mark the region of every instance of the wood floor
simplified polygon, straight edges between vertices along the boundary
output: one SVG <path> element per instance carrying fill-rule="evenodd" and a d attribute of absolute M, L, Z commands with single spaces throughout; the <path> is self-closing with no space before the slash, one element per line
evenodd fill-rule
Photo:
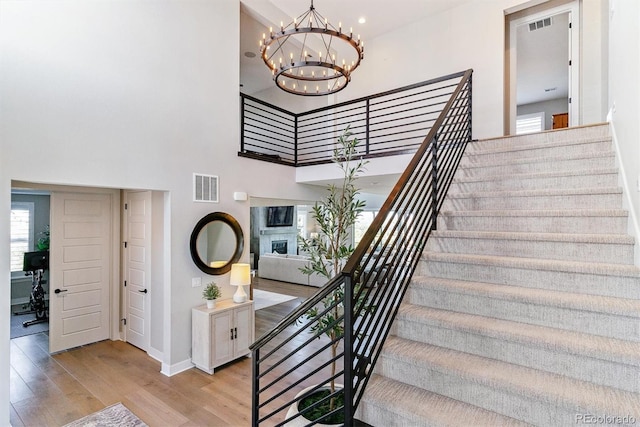
<path fill-rule="evenodd" d="M 250 426 L 251 386 L 251 359 L 243 358 L 222 367 L 212 376 L 194 368 L 171 377 L 160 374 L 160 364 L 135 347 L 120 341 L 103 341 L 50 356 L 48 352 L 48 336 L 43 333 L 17 338 L 11 341 L 11 372 L 10 397 L 12 426 L 61 426 L 120 401 L 150 426 Z M 297 296 L 296 300 L 263 309 L 256 312 L 256 337 L 261 336 L 307 297 L 316 292 L 316 288 L 257 279 L 254 283 L 255 288 Z"/>

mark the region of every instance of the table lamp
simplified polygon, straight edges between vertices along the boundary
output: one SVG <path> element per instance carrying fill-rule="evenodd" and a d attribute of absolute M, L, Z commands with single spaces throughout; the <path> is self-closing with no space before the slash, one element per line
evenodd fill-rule
<path fill-rule="evenodd" d="M 237 286 L 237 290 L 233 296 L 233 302 L 238 303 L 244 302 L 247 300 L 247 296 L 244 290 L 243 285 L 251 285 L 250 266 L 248 263 L 237 263 L 231 265 L 230 282 L 230 286 Z"/>

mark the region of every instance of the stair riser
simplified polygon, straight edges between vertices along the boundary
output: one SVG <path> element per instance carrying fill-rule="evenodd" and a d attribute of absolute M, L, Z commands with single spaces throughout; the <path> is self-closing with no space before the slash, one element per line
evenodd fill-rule
<path fill-rule="evenodd" d="M 587 294 L 636 299 L 640 299 L 640 289 L 638 285 L 638 279 L 634 277 L 626 277 L 602 276 L 572 272 L 540 270 L 515 267 L 511 268 L 499 266 L 435 261 L 436 260 L 424 260 L 419 263 L 416 274 L 426 276 L 516 286 L 567 292 L 581 292 Z"/>
<path fill-rule="evenodd" d="M 469 193 L 487 191 L 533 190 L 545 189 L 562 188 L 567 189 L 580 188 L 617 187 L 618 176 L 615 172 L 606 174 L 565 176 L 518 177 L 508 176 L 499 176 L 490 180 L 462 182 L 454 180 L 449 190 L 454 193 Z"/>
<path fill-rule="evenodd" d="M 434 324 L 404 319 L 400 316 L 395 322 L 395 335 L 403 338 L 503 361 L 527 367 L 539 369 L 606 386 L 615 386 L 624 390 L 635 392 L 640 391 L 640 385 L 637 380 L 640 376 L 640 368 L 628 365 L 598 359 L 581 355 L 570 354 L 565 351 L 543 348 L 535 343 L 528 343 L 516 342 Z"/>
<path fill-rule="evenodd" d="M 449 215 L 445 212 L 438 216 L 438 228 L 442 230 L 493 231 L 504 232 L 533 232 L 556 233 L 583 233 L 587 231 L 592 234 L 625 234 L 627 225 L 627 217 L 577 216 L 542 216 L 538 217 L 532 216 L 467 216 Z"/>
<path fill-rule="evenodd" d="M 566 171 L 573 170 L 592 170 L 610 168 L 615 167 L 615 157 L 612 155 L 604 155 L 599 157 L 585 158 L 553 159 L 539 159 L 539 161 L 508 163 L 499 162 L 498 164 L 494 163 L 477 164 L 472 166 L 461 164 L 456 176 L 473 177 L 483 177 L 488 176 L 533 173 L 552 172 L 562 170 Z"/>
<path fill-rule="evenodd" d="M 583 139 L 610 138 L 610 133 L 607 125 L 602 126 L 598 126 L 583 128 L 571 128 L 571 129 L 535 134 L 512 136 L 494 139 L 475 141 L 470 144 L 469 148 L 473 150 L 500 149 L 516 147 L 524 145 L 536 144 L 548 142 L 551 143 Z"/>
<path fill-rule="evenodd" d="M 406 302 L 416 305 L 471 314 L 556 328 L 614 338 L 640 342 L 640 319 L 626 316 L 553 306 L 489 297 L 481 295 L 455 293 L 442 290 L 411 286 L 407 293 Z"/>
<path fill-rule="evenodd" d="M 356 413 L 356 419 L 360 420 L 372 426 L 406 426 L 419 425 L 425 427 L 436 427 L 437 424 L 428 423 L 424 420 L 420 420 L 408 419 L 388 410 L 376 405 L 369 404 L 365 398 L 360 404 Z"/>
<path fill-rule="evenodd" d="M 596 262 L 633 265 L 634 260 L 633 245 L 615 244 L 558 242 L 500 239 L 462 238 L 444 238 L 433 236 L 427 241 L 427 250 L 439 252 L 475 254 L 479 255 L 512 256 L 517 253 L 517 257 L 562 260 L 584 262 Z"/>
<path fill-rule="evenodd" d="M 614 209 L 618 209 L 622 208 L 622 194 L 590 194 L 588 195 L 575 195 L 504 197 L 467 197 L 469 198 L 448 197 L 443 204 L 443 210 L 463 210 L 528 209 L 605 209 L 609 208 Z"/>
<path fill-rule="evenodd" d="M 571 156 L 590 154 L 597 152 L 605 153 L 611 151 L 612 145 L 610 140 L 604 141 L 592 141 L 581 143 L 573 143 L 566 145 L 541 146 L 536 148 L 525 149 L 521 148 L 504 151 L 494 151 L 490 150 L 484 151 L 476 151 L 468 152 L 460 164 L 469 165 L 497 161 L 504 161 L 506 162 L 521 159 L 527 159 L 540 157 Z"/>
<path fill-rule="evenodd" d="M 442 371 L 438 368 L 427 365 L 415 366 L 408 363 L 390 358 L 383 354 L 378 363 L 377 372 L 382 375 L 400 381 L 467 403 L 505 415 L 516 419 L 525 420 L 531 424 L 548 426 L 555 425 L 575 425 L 576 409 L 559 407 L 550 403 L 528 396 L 519 395 L 509 390 L 501 389 L 486 383 L 477 382 L 472 379 L 461 377 L 454 372 Z"/>

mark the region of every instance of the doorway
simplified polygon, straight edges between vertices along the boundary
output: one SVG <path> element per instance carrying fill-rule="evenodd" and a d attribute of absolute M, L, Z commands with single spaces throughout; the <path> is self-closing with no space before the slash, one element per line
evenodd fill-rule
<path fill-rule="evenodd" d="M 548 7 L 539 6 L 521 11 L 507 16 L 508 29 L 507 34 L 507 85 L 505 133 L 511 135 L 552 129 L 562 126 L 576 126 L 580 124 L 579 109 L 579 37 L 578 2 L 572 2 L 560 6 Z"/>
<path fill-rule="evenodd" d="M 48 258 L 43 251 L 48 251 L 49 241 L 50 207 L 50 195 L 48 191 L 21 190 L 15 189 L 11 192 L 11 212 L 10 221 L 11 225 L 10 262 L 11 273 L 10 288 L 11 309 L 10 335 L 11 339 L 38 333 L 48 333 L 49 327 L 47 308 L 49 303 L 49 270 L 28 262 L 31 255 L 38 256 L 47 264 Z M 25 266 L 25 260 L 32 265 L 35 269 Z"/>
<path fill-rule="evenodd" d="M 46 217 L 42 222 L 51 227 L 51 266 L 47 274 L 46 304 L 51 324 L 48 349 L 50 353 L 104 339 L 123 340 L 141 348 L 154 358 L 162 361 L 162 339 L 156 338 L 155 345 L 150 345 L 152 331 L 151 313 L 152 303 L 157 305 L 155 319 L 162 318 L 163 289 L 165 281 L 162 263 L 165 227 L 164 222 L 166 197 L 163 191 L 134 191 L 12 182 L 12 192 L 46 195 L 52 202 L 38 213 Z M 132 270 L 134 286 L 142 285 L 134 297 L 125 295 L 123 278 L 131 276 L 124 270 L 127 265 L 136 267 Z M 128 263 L 124 260 L 127 254 L 121 243 L 127 240 L 127 233 L 133 244 Z M 133 221 L 129 221 L 124 206 L 124 200 L 129 200 Z M 65 337 L 62 344 L 53 344 L 53 333 Z M 137 316 L 129 329 L 123 319 L 128 316 Z M 151 246 L 152 227 L 159 234 Z M 148 273 L 143 279 L 138 278 L 140 271 Z M 155 332 L 156 337 L 162 337 L 161 327 Z M 155 277 L 153 283 L 156 289 L 151 289 L 151 274 Z M 81 338 L 83 328 L 90 336 Z M 151 204 L 156 208 L 152 217 Z M 100 305 L 104 310 L 93 310 Z M 68 313 L 67 317 L 62 317 L 61 312 Z M 141 217 L 144 228 L 139 227 Z M 95 285 L 102 280 L 103 286 Z M 141 248 L 147 252 L 141 254 Z"/>

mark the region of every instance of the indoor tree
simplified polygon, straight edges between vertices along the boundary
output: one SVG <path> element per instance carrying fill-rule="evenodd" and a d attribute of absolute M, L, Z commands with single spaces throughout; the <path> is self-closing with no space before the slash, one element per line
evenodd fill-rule
<path fill-rule="evenodd" d="M 316 274 L 326 277 L 328 281 L 339 273 L 354 251 L 352 243 L 352 230 L 358 216 L 363 210 L 366 203 L 358 198 L 359 190 L 355 185 L 357 177 L 364 169 L 366 163 L 357 153 L 358 138 L 353 137 L 348 126 L 339 137 L 333 151 L 332 161 L 339 167 L 342 173 L 342 179 L 339 185 L 332 184 L 328 185 L 326 197 L 315 204 L 312 210 L 312 216 L 317 223 L 317 237 L 307 239 L 299 237 L 300 249 L 309 254 L 310 262 L 300 270 L 307 275 Z M 323 300 L 324 310 L 314 306 L 301 317 L 308 320 L 317 319 L 311 328 L 311 332 L 319 336 L 324 332 L 332 342 L 331 349 L 332 356 L 330 392 L 335 393 L 335 387 L 336 357 L 339 343 L 344 334 L 343 310 L 344 288 L 340 286 Z M 331 398 L 329 412 L 335 408 L 335 398 Z M 317 316 L 329 308 L 333 307 L 322 315 Z"/>

